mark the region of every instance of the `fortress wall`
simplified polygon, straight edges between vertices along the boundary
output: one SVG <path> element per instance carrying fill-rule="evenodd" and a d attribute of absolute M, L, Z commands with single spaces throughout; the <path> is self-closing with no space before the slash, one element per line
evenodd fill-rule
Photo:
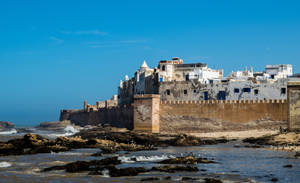
<path fill-rule="evenodd" d="M 154 133 L 158 133 L 160 128 L 159 123 L 159 113 L 160 99 L 159 95 L 146 94 L 144 95 L 135 95 L 134 98 L 134 110 L 134 118 L 133 122 L 134 126 L 134 130 L 141 131 L 145 131 Z"/>
<path fill-rule="evenodd" d="M 93 111 L 87 112 L 83 110 L 62 110 L 60 120 L 69 120 L 73 123 L 80 126 L 91 125 L 95 125 L 108 123 L 112 126 L 137 130 L 140 131 L 171 133 L 193 133 L 202 132 L 225 131 L 256 129 L 277 129 L 281 126 L 285 127 L 287 118 L 287 100 L 250 100 L 240 101 L 236 100 L 232 101 L 217 101 L 213 100 L 205 101 L 161 101 L 158 95 L 153 95 L 147 94 L 143 95 L 135 96 L 133 106 L 116 107 L 108 108 L 102 108 L 97 111 Z"/>
<path fill-rule="evenodd" d="M 102 108 L 97 111 L 93 111 L 87 112 L 83 110 L 71 111 L 73 110 L 62 110 L 61 113 L 60 117 L 60 121 L 67 120 L 69 120 L 74 124 L 81 126 L 91 125 L 95 125 L 96 126 L 100 124 L 102 125 L 107 123 L 111 125 L 112 126 L 123 128 L 133 129 L 133 110 L 131 106 L 126 106 L 122 107 Z"/>
<path fill-rule="evenodd" d="M 214 131 L 246 130 L 248 129 L 279 128 L 279 126 L 286 126 L 287 114 L 287 100 L 269 100 L 265 101 L 261 100 L 256 101 L 254 100 L 248 101 L 162 101 L 160 104 L 160 132 L 183 133 L 209 132 Z"/>
<path fill-rule="evenodd" d="M 300 82 L 296 80 L 297 81 L 292 81 L 288 82 L 288 127 L 290 131 L 300 131 Z"/>

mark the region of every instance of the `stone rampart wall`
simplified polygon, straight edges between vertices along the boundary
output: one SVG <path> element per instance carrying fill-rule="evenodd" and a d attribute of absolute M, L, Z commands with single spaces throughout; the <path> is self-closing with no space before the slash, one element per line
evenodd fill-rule
<path fill-rule="evenodd" d="M 215 101 L 162 101 L 160 104 L 160 132 L 183 133 L 212 132 L 210 131 L 222 131 L 243 130 L 252 129 L 279 128 L 279 126 L 286 126 L 287 114 L 287 100 L 253 100 Z"/>
<path fill-rule="evenodd" d="M 133 129 L 133 109 L 130 105 L 125 107 L 120 107 L 102 108 L 97 110 L 99 111 L 93 111 L 87 112 L 83 110 L 62 110 L 61 113 L 60 117 L 60 121 L 66 120 L 70 120 L 72 123 L 80 126 L 93 125 L 97 126 L 98 125 L 109 124 L 112 126 L 123 128 Z"/>

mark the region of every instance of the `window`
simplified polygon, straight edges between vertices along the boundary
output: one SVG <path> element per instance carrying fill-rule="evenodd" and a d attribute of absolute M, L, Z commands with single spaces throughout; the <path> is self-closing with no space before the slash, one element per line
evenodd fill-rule
<path fill-rule="evenodd" d="M 239 88 L 235 88 L 234 91 L 234 93 L 239 93 L 240 91 L 240 89 Z"/>
<path fill-rule="evenodd" d="M 120 95 L 118 95 L 119 100 L 120 99 Z"/>
<path fill-rule="evenodd" d="M 198 92 L 197 91 L 195 88 L 193 91 L 194 94 Z"/>
<path fill-rule="evenodd" d="M 165 65 L 162 66 L 162 71 L 165 71 Z"/>
<path fill-rule="evenodd" d="M 190 80 L 189 79 L 189 75 L 186 75 L 186 81 Z"/>
<path fill-rule="evenodd" d="M 206 90 L 204 93 L 204 100 L 208 100 L 208 92 Z"/>
<path fill-rule="evenodd" d="M 286 93 L 286 88 L 281 88 L 281 94 L 285 95 Z"/>
<path fill-rule="evenodd" d="M 249 92 L 251 92 L 251 88 L 243 88 L 243 92 L 251 93 Z"/>
<path fill-rule="evenodd" d="M 170 90 L 166 90 L 167 95 L 170 95 Z"/>
<path fill-rule="evenodd" d="M 255 95 L 258 95 L 259 91 L 258 89 L 255 89 L 254 92 Z"/>
<path fill-rule="evenodd" d="M 226 95 L 225 91 L 219 91 L 218 96 L 218 100 L 226 100 Z"/>
<path fill-rule="evenodd" d="M 187 94 L 187 90 L 184 90 L 184 94 L 186 95 Z"/>

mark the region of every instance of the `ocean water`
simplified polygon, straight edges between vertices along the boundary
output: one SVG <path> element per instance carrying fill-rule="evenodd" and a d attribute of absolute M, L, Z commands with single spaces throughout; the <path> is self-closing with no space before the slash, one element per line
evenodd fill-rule
<path fill-rule="evenodd" d="M 6 183 L 15 182 L 45 182 L 49 183 L 78 182 L 139 182 L 142 178 L 149 177 L 159 177 L 163 180 L 166 176 L 171 176 L 170 182 L 179 182 L 183 176 L 206 178 L 204 177 L 212 177 L 224 179 L 228 182 L 271 182 L 272 178 L 276 177 L 280 183 L 295 183 L 300 182 L 300 159 L 294 159 L 294 152 L 277 151 L 261 148 L 257 149 L 251 148 L 235 148 L 234 145 L 242 142 L 230 142 L 223 144 L 200 146 L 178 147 L 166 147 L 151 151 L 142 151 L 126 153 L 127 152 L 120 152 L 116 154 L 123 164 L 117 166 L 118 168 L 133 167 L 143 167 L 150 168 L 154 166 L 160 166 L 157 162 L 166 159 L 179 156 L 184 156 L 190 154 L 204 158 L 213 159 L 219 163 L 215 164 L 200 164 L 196 165 L 200 169 L 204 169 L 207 171 L 191 172 L 182 172 L 170 173 L 152 172 L 144 173 L 134 177 L 121 177 L 115 178 L 109 177 L 107 170 L 103 176 L 97 175 L 88 175 L 88 172 L 76 173 L 65 173 L 64 171 L 40 172 L 43 168 L 75 161 L 85 161 L 104 158 L 112 155 L 105 155 L 102 157 L 93 157 L 92 154 L 101 150 L 97 149 L 78 149 L 67 152 L 14 156 L 4 156 L 0 157 L 0 182 Z M 19 134 L 0 135 L 1 140 L 4 136 L 12 138 Z M 58 134 L 47 134 L 43 131 L 40 135 L 50 136 L 54 137 Z M 291 164 L 293 168 L 284 168 L 283 165 Z"/>

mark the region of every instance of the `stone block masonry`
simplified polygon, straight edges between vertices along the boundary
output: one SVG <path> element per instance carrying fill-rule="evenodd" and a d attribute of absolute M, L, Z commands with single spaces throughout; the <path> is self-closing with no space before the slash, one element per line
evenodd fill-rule
<path fill-rule="evenodd" d="M 289 82 L 288 87 L 288 100 L 211 100 L 205 101 L 201 100 L 189 101 L 160 101 L 160 95 L 147 94 L 135 96 L 133 104 L 120 107 L 101 108 L 96 111 L 76 110 L 61 110 L 60 121 L 69 120 L 73 123 L 81 126 L 90 125 L 109 124 L 116 127 L 127 128 L 131 130 L 152 132 L 153 133 L 191 133 L 204 132 L 229 131 L 255 129 L 279 129 L 279 125 L 285 127 L 288 123 L 289 130 L 300 130 L 300 82 Z"/>
<path fill-rule="evenodd" d="M 252 129 L 275 128 L 279 129 L 279 126 L 286 126 L 287 114 L 287 105 L 286 100 L 249 100 L 219 101 L 213 100 L 211 101 L 162 101 L 160 105 L 160 132 L 173 133 L 188 133 L 207 132 L 222 131 L 245 130 Z"/>
<path fill-rule="evenodd" d="M 300 131 L 300 82 L 298 81 L 290 81 L 292 82 L 288 82 L 288 122 L 288 127 L 290 131 Z"/>
<path fill-rule="evenodd" d="M 74 110 L 61 110 L 60 119 L 60 121 L 67 120 L 69 120 L 74 124 L 81 126 L 92 125 L 96 126 L 98 125 L 109 124 L 116 127 L 125 128 L 132 130 L 133 128 L 133 108 L 130 106 L 124 106 L 122 107 L 117 107 L 103 108 L 99 109 L 96 111 Z"/>
<path fill-rule="evenodd" d="M 147 94 L 145 95 L 135 95 L 134 98 L 133 111 L 134 109 L 134 122 L 133 120 L 134 126 L 134 130 L 141 131 L 145 131 L 154 133 L 158 133 L 160 127 L 159 120 L 160 100 L 160 96 L 158 95 Z"/>
<path fill-rule="evenodd" d="M 107 108 L 102 108 L 97 111 L 71 110 L 62 110 L 60 120 L 69 120 L 73 123 L 81 126 L 90 125 L 109 124 L 112 126 L 130 129 L 130 130 L 143 131 L 154 133 L 191 133 L 204 132 L 227 131 L 255 129 L 264 129 L 268 128 L 279 129 L 279 126 L 286 127 L 288 116 L 288 106 L 286 100 L 244 100 L 222 101 L 215 100 L 201 101 L 161 101 L 159 95 L 146 94 L 144 95 L 135 95 L 133 104 L 128 106 Z M 297 127 L 299 117 L 298 108 L 290 106 L 292 110 L 289 114 L 292 128 Z"/>

